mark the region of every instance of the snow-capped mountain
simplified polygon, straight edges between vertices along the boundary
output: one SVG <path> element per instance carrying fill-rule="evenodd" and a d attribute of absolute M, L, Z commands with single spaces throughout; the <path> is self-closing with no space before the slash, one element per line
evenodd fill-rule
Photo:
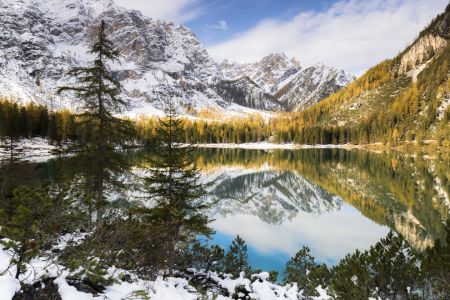
<path fill-rule="evenodd" d="M 278 85 L 298 72 L 302 69 L 300 63 L 294 58 L 290 59 L 283 53 L 277 53 L 266 56 L 259 62 L 241 64 L 233 60 L 227 59 L 223 60 L 220 66 L 223 72 L 225 79 L 233 81 L 243 77 L 247 77 L 255 82 L 268 93 L 275 93 L 280 88 Z"/>
<path fill-rule="evenodd" d="M 326 66 L 321 63 L 319 63 L 314 66 L 301 71 L 292 79 L 281 83 L 280 85 L 283 86 L 274 96 L 279 102 L 284 104 L 289 110 L 302 110 L 319 102 L 327 97 L 343 88 L 356 79 L 355 76 L 341 69 L 336 69 Z"/>
<path fill-rule="evenodd" d="M 86 66 L 93 57 L 87 52 L 96 39 L 101 19 L 107 23 L 107 36 L 123 55 L 122 63 L 113 65 L 111 70 L 125 88 L 122 97 L 129 100 L 128 114 L 153 113 L 161 112 L 164 106 L 164 96 L 170 95 L 174 99 L 180 113 L 185 113 L 186 108 L 225 110 L 239 110 L 240 105 L 262 110 L 280 110 L 316 102 L 350 82 L 350 77 L 344 72 L 344 76 L 332 77 L 336 71 L 311 72 L 304 70 L 294 58 L 290 59 L 283 54 L 272 54 L 253 64 L 241 64 L 225 61 L 219 66 L 208 53 L 203 45 L 189 28 L 160 20 L 153 20 L 135 10 L 128 10 L 115 4 L 112 0 L 0 0 L 0 15 L 2 19 L 0 26 L 0 94 L 25 102 L 32 100 L 39 104 L 44 104 L 52 108 L 77 107 L 76 99 L 70 99 L 70 95 L 55 96 L 56 88 L 74 83 L 65 75 L 73 66 Z M 293 81 L 289 81 L 297 74 L 304 74 Z M 269 91 L 278 91 L 277 95 L 268 95 Z"/>
<path fill-rule="evenodd" d="M 253 63 L 241 64 L 235 61 L 226 59 L 220 65 L 225 79 L 229 81 L 235 82 L 243 77 L 247 77 L 257 84 L 267 93 L 269 93 L 276 99 L 277 105 L 281 104 L 284 110 L 301 110 L 317 103 L 356 80 L 355 76 L 341 69 L 335 69 L 319 63 L 312 67 L 303 70 L 299 62 L 294 58 L 290 59 L 283 53 L 278 54 L 271 54 L 265 57 L 258 63 Z"/>
<path fill-rule="evenodd" d="M 0 92 L 7 97 L 11 94 L 25 101 L 33 100 L 39 104 L 45 104 L 55 106 L 70 106 L 66 98 L 55 98 L 53 94 L 58 86 L 70 84 L 65 74 L 72 66 L 85 66 L 92 57 L 86 53 L 91 45 L 95 42 L 100 22 L 103 18 L 107 25 L 107 36 L 124 56 L 122 65 L 116 65 L 111 68 L 124 86 L 124 98 L 128 98 L 136 111 L 144 112 L 163 108 L 162 96 L 169 94 L 176 98 L 180 112 L 191 106 L 198 108 L 214 107 L 221 110 L 229 104 L 220 97 L 207 85 L 210 80 L 223 77 L 221 69 L 210 56 L 191 30 L 183 26 L 151 19 L 134 10 L 128 10 L 118 6 L 111 0 L 1 0 L 0 5 L 0 15 L 2 19 L 0 26 Z M 41 88 L 36 83 L 36 77 L 39 73 Z"/>
<path fill-rule="evenodd" d="M 208 176 L 207 181 L 215 179 L 216 181 L 213 187 L 208 190 L 207 200 L 213 202 L 217 202 L 211 213 L 212 217 L 219 214 L 224 216 L 240 214 L 248 214 L 257 216 L 267 223 L 276 224 L 280 224 L 285 221 L 294 217 L 300 210 L 316 216 L 331 212 L 339 211 L 346 206 L 343 199 L 332 194 L 317 184 L 306 179 L 295 172 L 264 170 L 264 165 L 261 170 L 245 171 L 231 169 L 219 172 L 217 176 Z"/>
<path fill-rule="evenodd" d="M 235 80 L 220 80 L 210 85 L 222 99 L 244 106 L 257 109 L 274 111 L 277 110 L 285 110 L 272 95 L 267 93 L 257 84 L 247 77 L 242 77 Z"/>

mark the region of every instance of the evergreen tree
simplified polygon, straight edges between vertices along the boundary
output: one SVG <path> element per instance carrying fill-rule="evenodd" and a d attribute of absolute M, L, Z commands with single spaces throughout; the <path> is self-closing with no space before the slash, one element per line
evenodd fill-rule
<path fill-rule="evenodd" d="M 340 261 L 339 265 L 332 269 L 333 276 L 329 290 L 335 299 L 348 300 L 346 299 L 365 300 L 375 296 L 371 292 L 372 281 L 370 273 L 367 267 L 367 253 L 362 253 L 357 250 L 353 255 L 348 255 Z"/>
<path fill-rule="evenodd" d="M 77 150 L 81 152 L 77 157 L 77 164 L 87 180 L 95 184 L 97 196 L 97 224 L 101 225 L 104 208 L 106 204 L 104 188 L 107 182 L 115 186 L 122 186 L 121 182 L 117 180 L 116 176 L 127 171 L 129 166 L 121 155 L 114 150 L 116 146 L 123 145 L 125 140 L 131 136 L 132 127 L 130 122 L 114 116 L 114 113 L 118 113 L 128 104 L 117 96 L 121 93 L 121 85 L 112 75 L 106 63 L 107 61 L 118 62 L 121 56 L 119 52 L 113 49 L 113 43 L 106 38 L 106 23 L 102 20 L 99 31 L 98 40 L 93 46 L 89 53 L 97 55 L 91 67 L 75 67 L 67 75 L 77 78 L 77 87 L 59 87 L 57 94 L 67 91 L 74 92 L 75 97 L 81 101 L 84 112 L 78 116 L 82 121 L 82 125 L 89 128 L 92 132 L 89 140 L 77 144 Z"/>
<path fill-rule="evenodd" d="M 188 254 L 190 256 L 189 259 L 191 261 L 189 265 L 199 271 L 203 269 L 207 271 L 216 271 L 220 270 L 224 257 L 224 250 L 217 245 L 213 245 L 208 248 L 207 245 L 203 245 L 199 242 L 195 242 L 192 247 Z"/>
<path fill-rule="evenodd" d="M 426 252 L 427 255 L 423 261 L 422 266 L 425 276 L 431 283 L 431 288 L 437 296 L 441 299 L 448 299 L 450 295 L 450 218 L 446 223 L 446 232 L 445 245 L 438 239 L 435 240 L 433 247 L 427 247 Z"/>
<path fill-rule="evenodd" d="M 223 264 L 222 270 L 224 273 L 233 275 L 233 278 L 239 278 L 241 272 L 245 272 L 245 275 L 249 276 L 252 272 L 251 268 L 248 264 L 247 246 L 244 240 L 238 236 L 232 242 L 229 250 L 226 254 Z"/>
<path fill-rule="evenodd" d="M 148 199 L 156 202 L 156 206 L 150 211 L 143 209 L 144 214 L 150 214 L 149 220 L 157 225 L 159 231 L 166 236 L 166 244 L 168 256 L 167 265 L 170 277 L 172 275 L 175 264 L 176 249 L 181 245 L 191 244 L 200 234 L 208 237 L 214 232 L 208 227 L 209 219 L 202 213 L 213 205 L 205 203 L 203 197 L 206 193 L 205 188 L 213 183 L 206 184 L 200 183 L 200 171 L 190 159 L 190 155 L 194 148 L 183 144 L 185 133 L 183 120 L 178 118 L 172 98 L 166 101 L 165 117 L 160 119 L 156 132 L 159 139 L 155 146 L 156 159 L 149 159 L 149 174 L 145 179 L 145 189 L 148 194 Z"/>
<path fill-rule="evenodd" d="M 0 276 L 12 268 L 15 269 L 15 278 L 19 279 L 19 276 L 27 271 L 27 264 L 33 259 L 41 255 L 42 249 L 49 237 L 59 231 L 64 223 L 65 213 L 60 213 L 66 209 L 71 210 L 71 200 L 66 198 L 65 189 L 51 196 L 50 191 L 50 182 L 44 182 L 40 192 L 24 187 L 14 191 L 14 197 L 8 198 L 0 199 L 1 206 L 0 215 L 1 229 L 0 234 L 8 239 L 0 240 L 0 244 L 4 247 L 4 250 L 10 253 L 12 257 L 9 265 L 6 270 L 0 270 Z"/>
<path fill-rule="evenodd" d="M 286 284 L 296 282 L 300 290 L 303 290 L 303 295 L 307 297 L 314 296 L 318 295 L 315 289 L 318 285 L 317 280 L 312 283 L 308 275 L 314 270 L 318 268 L 313 260 L 315 259 L 310 253 L 310 249 L 304 246 L 301 250 L 297 252 L 295 256 L 291 258 L 291 260 L 287 262 L 285 271 L 283 273 L 284 277 L 283 281 L 285 285 Z"/>
<path fill-rule="evenodd" d="M 29 117 L 26 109 L 23 105 L 20 109 L 19 124 L 19 130 L 20 136 L 27 138 L 29 137 Z"/>

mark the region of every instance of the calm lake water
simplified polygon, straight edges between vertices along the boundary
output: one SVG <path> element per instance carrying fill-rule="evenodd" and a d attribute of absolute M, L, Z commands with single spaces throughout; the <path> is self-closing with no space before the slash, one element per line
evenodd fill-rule
<path fill-rule="evenodd" d="M 415 250 L 422 251 L 437 238 L 444 239 L 444 223 L 449 214 L 450 172 L 448 154 L 438 154 L 382 152 L 377 153 L 360 150 L 329 149 L 281 150 L 266 151 L 259 150 L 199 148 L 193 155 L 193 159 L 202 170 L 202 180 L 206 182 L 216 180 L 205 200 L 218 203 L 208 214 L 215 221 L 211 224 L 217 233 L 211 243 L 220 245 L 228 250 L 232 240 L 239 235 L 247 242 L 249 253 L 249 263 L 254 269 L 277 270 L 281 275 L 287 261 L 303 246 L 308 246 L 318 263 L 324 262 L 329 266 L 336 264 L 348 253 L 353 253 L 356 249 L 365 250 L 385 236 L 391 229 L 405 236 Z M 37 164 L 42 178 L 52 179 L 56 171 L 54 161 Z M 131 162 L 142 166 L 142 155 L 149 155 L 149 150 L 141 150 L 127 155 Z"/>

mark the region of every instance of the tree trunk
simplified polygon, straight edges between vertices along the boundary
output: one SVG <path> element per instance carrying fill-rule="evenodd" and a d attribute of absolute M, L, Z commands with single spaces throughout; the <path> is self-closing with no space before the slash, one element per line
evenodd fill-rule
<path fill-rule="evenodd" d="M 23 261 L 23 258 L 24 254 L 23 256 L 25 246 L 23 245 L 22 244 L 21 254 L 20 252 L 19 260 L 16 266 L 17 266 L 16 269 L 17 267 L 15 278 L 18 279 L 19 279 L 20 273 L 20 267 Z"/>
<path fill-rule="evenodd" d="M 99 206 L 97 209 L 97 225 L 99 228 L 102 224 L 103 211 L 103 207 L 100 207 L 100 203 L 102 202 L 103 198 L 103 172 L 101 172 L 98 179 L 98 193 L 97 202 Z"/>
<path fill-rule="evenodd" d="M 170 241 L 169 244 L 169 258 L 168 256 L 169 272 L 169 276 L 173 276 L 173 245 L 172 241 Z"/>

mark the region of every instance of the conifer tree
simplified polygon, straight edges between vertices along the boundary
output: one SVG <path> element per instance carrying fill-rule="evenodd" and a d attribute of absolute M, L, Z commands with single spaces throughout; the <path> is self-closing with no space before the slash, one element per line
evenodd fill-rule
<path fill-rule="evenodd" d="M 32 259 L 42 255 L 42 248 L 48 239 L 62 228 L 66 214 L 61 211 L 67 212 L 74 209 L 71 205 L 71 200 L 65 197 L 66 193 L 64 189 L 57 193 L 51 195 L 50 190 L 50 182 L 44 182 L 39 192 L 24 186 L 19 189 L 15 189 L 13 198 L 8 198 L 0 199 L 1 207 L 0 213 L 1 235 L 7 239 L 0 240 L 0 244 L 3 246 L 4 250 L 10 253 L 12 257 L 9 265 L 6 270 L 0 270 L 0 276 L 15 269 L 15 278 L 19 279 L 19 276 L 27 271 L 27 265 Z"/>
<path fill-rule="evenodd" d="M 121 92 L 121 84 L 113 78 L 107 64 L 108 61 L 120 63 L 121 54 L 113 48 L 113 43 L 106 36 L 106 23 L 102 20 L 99 30 L 98 39 L 89 53 L 97 56 L 90 67 L 77 67 L 69 71 L 68 75 L 77 79 L 77 86 L 59 88 L 57 94 L 64 92 L 73 92 L 76 99 L 82 103 L 81 108 L 85 111 L 78 116 L 82 121 L 82 125 L 88 128 L 92 133 L 89 139 L 77 145 L 77 149 L 81 154 L 77 156 L 77 164 L 87 180 L 95 184 L 97 196 L 97 224 L 101 225 L 104 208 L 106 204 L 104 188 L 107 183 L 117 186 L 122 186 L 116 178 L 118 174 L 122 174 L 128 170 L 129 166 L 121 155 L 114 150 L 117 145 L 124 145 L 124 141 L 130 137 L 132 129 L 131 122 L 114 116 L 115 112 L 119 114 L 128 103 L 118 97 Z"/>
<path fill-rule="evenodd" d="M 223 263 L 222 271 L 227 274 L 231 274 L 235 278 L 239 278 L 241 272 L 245 272 L 248 277 L 252 273 L 252 269 L 248 264 L 248 255 L 247 253 L 248 249 L 246 244 L 244 240 L 238 235 L 232 242 L 229 250 L 226 254 Z"/>
<path fill-rule="evenodd" d="M 438 239 L 435 240 L 433 247 L 427 247 L 426 252 L 427 255 L 423 261 L 422 266 L 425 275 L 431 282 L 431 289 L 442 299 L 448 299 L 450 295 L 450 219 L 446 221 L 445 231 L 446 229 L 445 245 Z"/>
<path fill-rule="evenodd" d="M 189 157 L 194 148 L 183 144 L 185 135 L 184 120 L 178 118 L 174 105 L 174 101 L 170 98 L 166 101 L 165 116 L 159 120 L 159 125 L 156 130 L 158 140 L 155 146 L 155 159 L 149 159 L 149 174 L 145 179 L 145 189 L 148 194 L 148 199 L 157 203 L 151 211 L 145 210 L 143 212 L 150 215 L 149 219 L 157 226 L 159 231 L 166 236 L 166 244 L 168 256 L 167 265 L 170 277 L 173 273 L 177 248 L 184 244 L 190 244 L 200 235 L 210 236 L 213 232 L 208 226 L 209 220 L 203 213 L 213 205 L 205 203 L 203 198 L 206 194 L 205 188 L 212 183 L 206 184 L 200 183 L 200 171 Z"/>
<path fill-rule="evenodd" d="M 307 297 L 316 296 L 316 283 L 311 281 L 308 275 L 310 273 L 317 269 L 318 267 L 315 262 L 315 258 L 310 254 L 310 249 L 304 246 L 301 250 L 297 252 L 295 256 L 291 258 L 291 260 L 287 262 L 285 271 L 283 273 L 284 277 L 283 282 L 286 284 L 296 282 L 300 290 L 304 290 L 303 294 Z"/>
<path fill-rule="evenodd" d="M 334 297 L 336 299 L 350 299 L 365 300 L 375 296 L 371 293 L 372 279 L 370 275 L 370 272 L 367 266 L 367 253 L 362 253 L 357 250 L 354 254 L 346 256 L 339 264 L 339 265 L 333 268 L 333 277 L 331 281 L 330 292 Z"/>

